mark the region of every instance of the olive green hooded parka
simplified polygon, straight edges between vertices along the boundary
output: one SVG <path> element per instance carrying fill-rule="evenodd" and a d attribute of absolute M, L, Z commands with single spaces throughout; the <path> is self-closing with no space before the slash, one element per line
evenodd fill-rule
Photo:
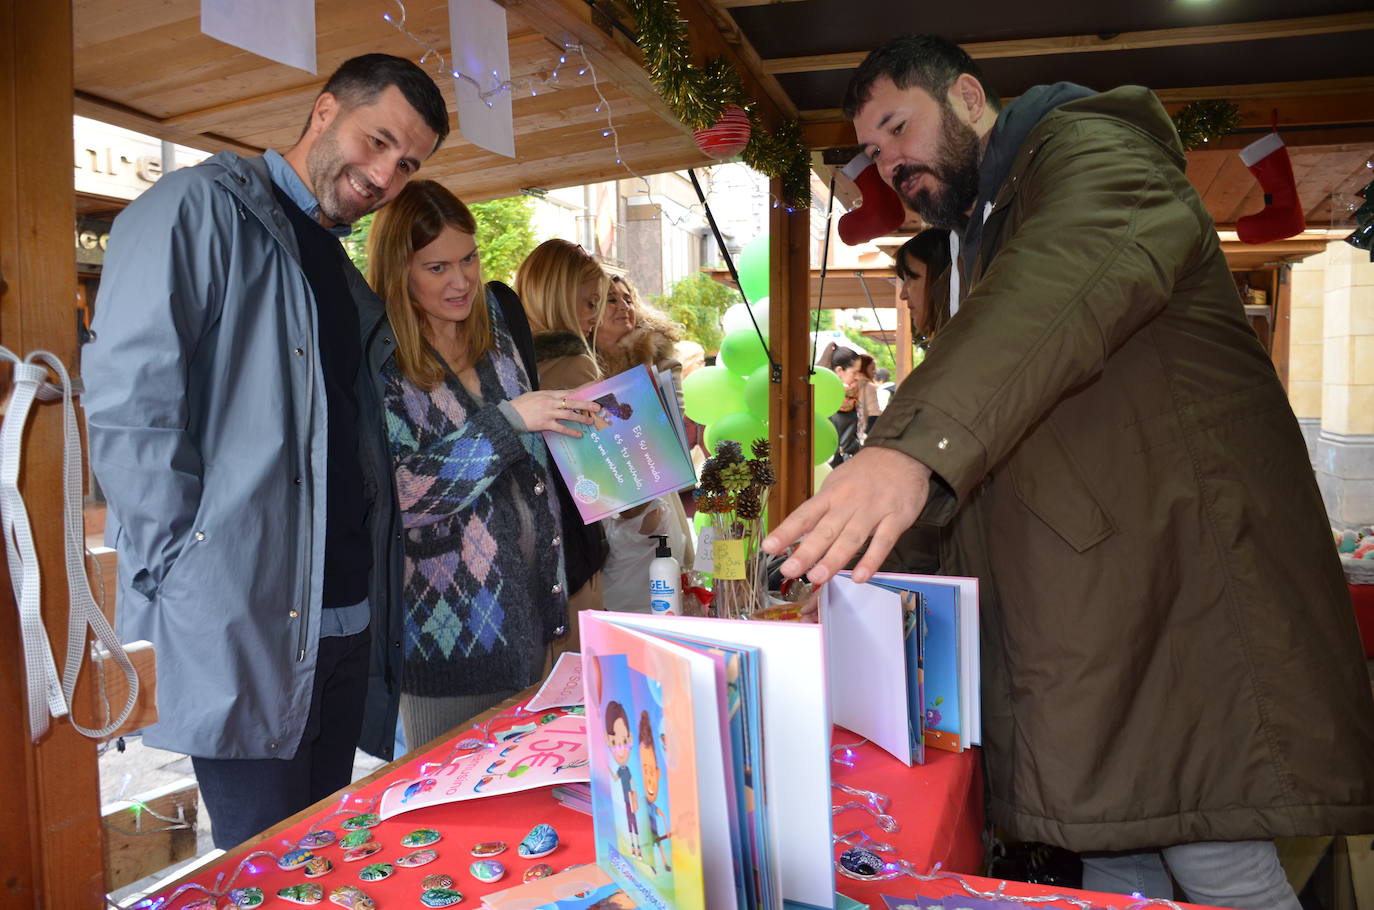
<path fill-rule="evenodd" d="M 1170 120 L 1149 90 L 1130 86 L 1050 108 L 1010 150 L 1006 176 L 973 217 L 987 216 L 964 300 L 870 434 L 868 444 L 895 448 L 926 463 L 936 474 L 924 519 L 945 526 L 942 554 L 946 571 L 982 578 L 983 730 L 991 820 L 1013 836 L 1083 851 L 1143 849 L 1188 842 L 1374 831 L 1374 706 L 1348 597 L 1303 439 L 1276 373 L 1246 320 L 1211 219 L 1184 174 L 1185 158 Z"/>

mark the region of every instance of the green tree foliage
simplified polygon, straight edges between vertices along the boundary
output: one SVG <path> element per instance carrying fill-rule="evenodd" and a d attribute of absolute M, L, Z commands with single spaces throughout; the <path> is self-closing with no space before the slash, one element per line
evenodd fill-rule
<path fill-rule="evenodd" d="M 521 196 L 474 203 L 469 206 L 478 226 L 477 241 L 481 256 L 483 277 L 487 280 L 496 280 L 510 284 L 519 265 L 536 245 L 532 220 L 533 212 L 532 201 L 527 197 Z M 368 215 L 357 221 L 353 233 L 343 241 L 349 257 L 363 274 L 367 275 L 367 240 L 374 215 Z"/>
<path fill-rule="evenodd" d="M 842 330 L 847 337 L 863 350 L 873 356 L 877 367 L 888 369 L 890 373 L 895 375 L 895 363 L 892 348 L 880 341 L 868 337 L 852 327 L 846 327 Z"/>
<path fill-rule="evenodd" d="M 742 299 L 737 291 L 715 281 L 705 274 L 699 272 L 680 280 L 674 284 L 669 294 L 656 298 L 654 304 L 668 314 L 672 320 L 683 325 L 686 331 L 686 337 L 702 345 L 708 355 L 718 353 L 723 336 L 720 321 L 725 310 Z"/>

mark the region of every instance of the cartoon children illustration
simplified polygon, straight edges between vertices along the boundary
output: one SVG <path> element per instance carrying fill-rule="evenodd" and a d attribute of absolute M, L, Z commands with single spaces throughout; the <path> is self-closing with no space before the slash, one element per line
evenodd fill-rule
<path fill-rule="evenodd" d="M 624 421 L 633 416 L 633 408 L 629 403 L 619 401 L 614 393 L 610 393 L 593 400 L 602 406 L 600 411 L 591 415 L 593 420 L 593 429 L 599 431 L 610 426 L 611 419 L 615 418 Z"/>
<path fill-rule="evenodd" d="M 637 819 L 638 802 L 633 783 L 633 777 L 629 765 L 631 754 L 631 736 L 626 709 L 618 701 L 609 701 L 605 709 L 605 729 L 608 748 L 615 765 L 613 773 L 622 788 L 628 832 L 632 856 L 642 858 Z"/>
<path fill-rule="evenodd" d="M 671 872 L 667 851 L 663 842 L 669 839 L 666 815 L 657 803 L 660 795 L 661 776 L 655 748 L 653 731 L 648 711 L 641 711 L 638 733 L 639 750 L 649 831 L 647 860 L 652 873 L 657 871 L 654 865 L 654 849 L 658 848 L 665 872 Z M 660 819 L 664 830 L 660 834 Z"/>

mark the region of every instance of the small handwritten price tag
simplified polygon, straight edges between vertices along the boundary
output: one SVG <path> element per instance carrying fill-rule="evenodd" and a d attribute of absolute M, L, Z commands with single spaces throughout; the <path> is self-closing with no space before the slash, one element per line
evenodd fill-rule
<path fill-rule="evenodd" d="M 696 571 L 714 574 L 713 546 L 718 535 L 717 528 L 708 524 L 701 528 L 695 551 L 695 556 L 692 567 Z"/>
<path fill-rule="evenodd" d="M 742 579 L 746 578 L 745 569 L 745 541 L 741 539 L 717 539 L 714 544 L 713 549 L 714 575 L 721 579 Z"/>

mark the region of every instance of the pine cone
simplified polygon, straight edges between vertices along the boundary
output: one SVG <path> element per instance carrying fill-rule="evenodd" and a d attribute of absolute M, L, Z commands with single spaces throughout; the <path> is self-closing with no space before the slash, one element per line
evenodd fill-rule
<path fill-rule="evenodd" d="M 745 521 L 753 521 L 758 519 L 761 513 L 761 501 L 757 491 L 751 487 L 739 493 L 736 498 L 735 509 L 738 518 Z"/>
<path fill-rule="evenodd" d="M 771 449 L 769 441 L 764 438 L 754 440 L 751 444 L 751 452 L 754 458 L 760 460 L 766 460 L 770 457 Z"/>
<path fill-rule="evenodd" d="M 700 473 L 699 484 L 700 489 L 710 494 L 716 494 L 725 492 L 724 480 L 719 463 L 712 459 L 704 463 Z"/>
<path fill-rule="evenodd" d="M 716 451 L 716 458 L 724 464 L 734 464 L 743 461 L 742 449 L 739 442 L 732 440 L 723 440 L 717 444 Z"/>
<path fill-rule="evenodd" d="M 761 487 L 769 487 L 776 483 L 776 475 L 769 459 L 763 458 L 749 462 L 751 469 L 754 484 Z"/>
<path fill-rule="evenodd" d="M 740 462 L 726 467 L 721 475 L 726 488 L 733 491 L 740 490 L 750 485 L 753 480 L 752 472 L 745 462 Z"/>

